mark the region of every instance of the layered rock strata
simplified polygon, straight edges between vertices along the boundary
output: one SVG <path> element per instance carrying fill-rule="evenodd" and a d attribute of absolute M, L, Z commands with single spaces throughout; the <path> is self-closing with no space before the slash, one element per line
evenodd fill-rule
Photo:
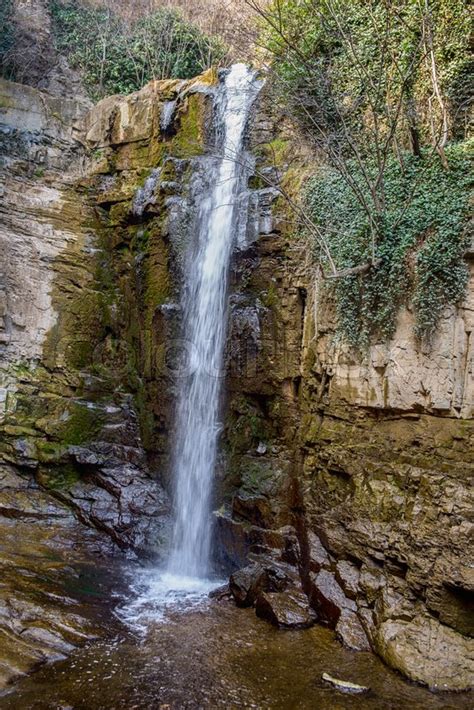
<path fill-rule="evenodd" d="M 431 349 L 421 349 L 413 339 L 411 312 L 403 311 L 393 341 L 375 344 L 365 356 L 336 345 L 332 300 L 314 274 L 280 188 L 297 196 L 307 165 L 295 148 L 291 130 L 280 124 L 265 96 L 253 119 L 250 141 L 257 165 L 246 198 L 251 207 L 233 259 L 225 432 L 216 493 L 217 561 L 229 570 L 248 569 L 239 593 L 278 626 L 309 625 L 317 614 L 352 649 L 372 649 L 409 677 L 435 688 L 463 689 L 472 684 L 472 564 L 469 560 L 472 504 L 469 477 L 473 465 L 472 286 L 462 307 L 445 312 Z M 213 147 L 210 94 L 217 77 L 212 72 L 194 82 L 154 82 L 130 97 L 109 97 L 87 113 L 83 102 L 57 99 L 33 89 L 3 82 L 0 86 L 2 157 L 0 337 L 2 343 L 0 453 L 9 470 L 122 547 L 143 554 L 156 554 L 167 531 L 167 460 L 176 373 L 179 369 L 179 299 L 182 260 L 196 203 L 196 185 L 207 179 L 200 156 Z M 5 490 L 0 494 L 0 510 L 10 510 Z"/>
<path fill-rule="evenodd" d="M 237 566 L 261 553 L 282 560 L 287 540 L 296 534 L 298 554 L 293 563 L 300 568 L 302 583 L 320 620 L 332 627 L 345 646 L 358 650 L 374 649 L 389 664 L 412 679 L 438 689 L 465 689 L 474 685 L 473 644 L 472 476 L 474 439 L 472 335 L 474 268 L 471 250 L 466 255 L 472 275 L 466 297 L 458 309 L 446 308 L 432 343 L 420 347 L 414 336 L 412 312 L 402 311 L 393 340 L 375 344 L 363 355 L 339 343 L 330 292 L 308 263 L 291 214 L 277 188 L 296 189 L 306 166 L 294 157 L 303 154 L 288 132 L 275 123 L 266 109 L 263 134 L 256 120 L 254 136 L 258 172 L 270 175 L 275 188 L 260 239 L 237 259 L 237 314 L 233 319 L 232 334 L 247 332 L 248 338 L 231 340 L 233 363 L 246 362 L 249 374 L 231 375 L 226 460 L 237 490 L 217 519 L 226 544 L 226 559 Z"/>

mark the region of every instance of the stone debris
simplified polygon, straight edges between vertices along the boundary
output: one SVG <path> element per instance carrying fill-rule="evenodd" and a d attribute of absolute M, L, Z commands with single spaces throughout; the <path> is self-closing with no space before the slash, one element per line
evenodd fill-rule
<path fill-rule="evenodd" d="M 330 684 L 335 688 L 341 692 L 351 694 L 361 694 L 370 692 L 370 688 L 366 686 L 359 685 L 351 682 L 338 679 L 334 677 L 327 673 L 323 673 L 321 677 L 323 681 Z"/>

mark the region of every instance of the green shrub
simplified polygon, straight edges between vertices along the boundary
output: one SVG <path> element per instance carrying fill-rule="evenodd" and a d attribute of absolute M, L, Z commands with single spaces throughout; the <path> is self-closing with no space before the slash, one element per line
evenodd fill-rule
<path fill-rule="evenodd" d="M 56 46 L 58 51 L 65 54 L 73 67 L 81 71 L 84 82 L 92 98 L 96 99 L 106 95 L 118 93 L 129 93 L 138 89 L 151 79 L 172 78 L 191 78 L 218 61 L 224 54 L 223 46 L 216 39 L 208 37 L 182 17 L 178 12 L 170 10 L 160 10 L 136 22 L 130 26 L 109 10 L 87 7 L 75 2 L 66 2 L 59 0 L 50 0 Z"/>
<path fill-rule="evenodd" d="M 419 338 L 428 339 L 433 334 L 444 306 L 457 303 L 464 295 L 467 279 L 467 269 L 463 256 L 467 244 L 463 228 L 468 206 L 471 164 L 468 157 L 469 141 L 446 147 L 451 170 L 446 171 L 433 153 L 424 153 L 421 159 L 408 154 L 404 155 L 404 170 L 394 157 L 388 162 L 384 178 L 385 198 L 384 224 L 381 224 L 376 256 L 382 263 L 368 273 L 344 277 L 330 282 L 336 301 L 339 333 L 354 346 L 364 347 L 376 338 L 386 339 L 393 335 L 400 306 L 411 299 L 416 316 L 416 332 Z M 366 264 L 371 258 L 370 230 L 367 216 L 347 183 L 335 169 L 323 168 L 308 184 L 306 202 L 311 217 L 323 231 L 338 270 Z M 362 187 L 363 182 L 358 165 L 351 164 L 351 173 Z M 317 253 L 325 266 L 324 255 Z M 367 165 L 368 170 L 375 170 L 375 166 Z"/>
<path fill-rule="evenodd" d="M 0 35 L 0 75 L 8 79 L 14 79 L 14 73 L 9 61 L 9 55 L 14 43 L 14 26 L 12 20 L 12 0 L 1 0 L 0 5 L 0 26 L 1 30 Z"/>
<path fill-rule="evenodd" d="M 436 128 L 439 119 L 437 102 L 433 100 L 432 78 L 423 38 L 426 31 L 425 20 L 429 17 L 440 89 L 447 100 L 453 133 L 464 137 L 465 132 L 459 124 L 465 122 L 472 95 L 472 14 L 467 0 L 429 0 L 428 9 L 418 0 L 400 0 L 394 3 L 377 0 L 342 0 L 330 3 L 325 0 L 273 0 L 262 15 L 260 42 L 273 56 L 273 68 L 282 97 L 317 141 L 321 141 L 321 131 L 330 133 L 340 150 L 348 151 L 347 140 L 348 129 L 362 134 L 357 148 L 363 153 L 370 152 L 374 135 L 379 129 L 383 135 L 384 123 L 396 120 L 399 140 L 406 144 L 406 123 L 415 122 L 424 142 L 429 143 L 431 139 L 431 116 L 434 111 Z M 398 96 L 401 92 L 404 97 L 402 111 L 397 110 Z M 378 117 L 381 126 L 373 126 Z"/>

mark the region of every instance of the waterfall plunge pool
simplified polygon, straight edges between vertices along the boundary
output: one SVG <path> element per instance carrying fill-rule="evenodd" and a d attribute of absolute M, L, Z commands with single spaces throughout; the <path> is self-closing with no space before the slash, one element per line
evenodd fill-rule
<path fill-rule="evenodd" d="M 159 710 L 252 708 L 256 710 L 404 710 L 465 710 L 472 707 L 472 695 L 435 694 L 409 683 L 385 667 L 379 659 L 370 653 L 355 653 L 341 647 L 331 631 L 317 626 L 301 631 L 280 631 L 256 617 L 253 609 L 239 609 L 230 601 L 209 599 L 206 586 L 214 586 L 217 581 L 182 584 L 182 580 L 156 576 L 156 572 L 110 554 L 103 538 L 75 523 L 0 519 L 0 567 L 2 574 L 0 609 L 12 607 L 14 624 L 26 613 L 29 623 L 71 625 L 89 634 L 67 657 L 35 668 L 0 693 L 0 710 Z M 372 688 L 370 695 L 346 696 L 323 683 L 322 672 Z M 3 641 L 4 633 L 0 638 L 0 652 L 6 650 Z M 13 597 L 8 589 L 16 589 Z"/>
<path fill-rule="evenodd" d="M 256 710 L 393 710 L 466 709 L 472 707 L 472 696 L 448 694 L 437 695 L 407 682 L 386 667 L 373 654 L 349 652 L 339 644 L 331 631 L 318 626 L 302 631 L 279 631 L 256 617 L 252 609 L 238 609 L 228 600 L 217 601 L 209 599 L 204 589 L 190 583 L 187 592 L 172 594 L 173 579 L 153 577 L 131 565 L 122 570 L 125 579 L 129 578 L 129 587 L 110 588 L 108 613 L 102 606 L 102 624 L 108 624 L 108 636 L 76 650 L 67 659 L 45 666 L 19 681 L 0 698 L 0 709 L 9 710 L 162 710 L 233 708 L 252 708 Z M 326 684 L 321 677 L 323 672 L 372 688 L 368 695 L 356 696 L 342 694 Z M 125 609 L 130 619 L 124 621 Z"/>
<path fill-rule="evenodd" d="M 130 597 L 116 607 L 115 615 L 135 632 L 147 633 L 150 623 L 165 620 L 168 613 L 184 613 L 197 606 L 206 606 L 209 599 L 209 593 L 223 584 L 225 580 L 199 578 L 187 576 L 182 576 L 154 568 L 146 568 L 134 573 L 130 586 Z"/>

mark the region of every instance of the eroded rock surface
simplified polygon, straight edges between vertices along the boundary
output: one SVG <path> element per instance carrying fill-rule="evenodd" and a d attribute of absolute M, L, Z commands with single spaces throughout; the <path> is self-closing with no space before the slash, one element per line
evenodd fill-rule
<path fill-rule="evenodd" d="M 433 687 L 470 688 L 474 683 L 474 667 L 471 660 L 473 591 L 472 582 L 472 486 L 474 437 L 472 347 L 473 283 L 472 249 L 465 255 L 472 273 L 466 299 L 458 308 L 445 310 L 432 344 L 421 347 L 414 338 L 412 312 L 401 311 L 396 333 L 390 342 L 374 344 L 365 355 L 352 350 L 336 339 L 334 309 L 327 291 L 297 251 L 291 221 L 283 202 L 264 194 L 256 241 L 236 258 L 234 316 L 231 334 L 229 388 L 231 393 L 227 429 L 230 501 L 217 520 L 227 551 L 225 562 L 242 568 L 251 554 L 284 549 L 286 537 L 278 539 L 277 528 L 290 524 L 298 537 L 299 553 L 294 563 L 321 621 L 333 627 L 343 644 L 358 650 L 371 648 L 408 677 Z M 272 107 L 267 106 L 255 120 L 252 133 L 258 168 L 294 194 L 307 165 L 300 146 L 291 148 L 291 130 L 271 119 Z M 421 647 L 426 655 L 422 664 L 418 657 Z"/>
<path fill-rule="evenodd" d="M 89 177 L 95 170 L 82 142 L 85 107 L 80 101 L 56 98 L 32 88 L 1 81 L 0 134 L 3 142 L 0 241 L 1 246 L 0 331 L 0 418 L 2 459 L 21 470 L 28 470 L 36 482 L 75 510 L 81 521 L 110 535 L 119 546 L 144 554 L 155 554 L 164 540 L 169 504 L 162 488 L 153 480 L 146 456 L 134 396 L 141 385 L 131 346 L 125 341 L 123 320 L 118 312 L 121 295 L 105 272 L 112 267 Z"/>
<path fill-rule="evenodd" d="M 472 684 L 472 495 L 469 479 L 473 469 L 472 284 L 464 305 L 445 312 L 431 350 L 420 350 L 412 335 L 412 315 L 404 311 L 392 342 L 375 344 L 365 356 L 335 345 L 333 308 L 309 268 L 295 235 L 292 219 L 279 194 L 255 173 L 240 218 L 238 248 L 233 259 L 228 358 L 228 406 L 216 499 L 219 562 L 232 572 L 252 565 L 251 581 L 234 576 L 234 593 L 242 605 L 257 605 L 282 626 L 296 603 L 308 615 L 305 598 L 348 648 L 364 650 L 369 646 L 410 678 L 433 687 L 463 689 Z M 21 520 L 26 511 L 39 525 L 45 510 L 73 521 L 67 510 L 120 546 L 150 555 L 166 538 L 168 440 L 179 351 L 172 346 L 178 332 L 181 267 L 190 218 L 197 208 L 195 186 L 208 179 L 203 154 L 212 141 L 209 94 L 217 77 L 211 72 L 194 82 L 154 82 L 130 97 L 108 97 L 87 113 L 84 101 L 61 100 L 27 87 L 1 82 L 0 135 L 4 146 L 2 162 L 0 332 L 2 365 L 0 388 L 0 455 L 9 466 L 0 498 L 4 518 Z M 278 123 L 266 98 L 253 117 L 250 140 L 258 171 L 297 196 L 307 166 L 291 143 L 291 128 Z M 31 500 L 11 478 L 36 491 Z M 256 583 L 252 571 L 264 569 Z"/>
<path fill-rule="evenodd" d="M 79 523 L 72 511 L 38 486 L 28 474 L 19 475 L 11 466 L 0 466 L 0 690 L 21 676 L 46 663 L 61 659 L 70 654 L 76 647 L 110 632 L 110 612 L 112 593 L 119 577 L 117 564 L 121 557 L 119 550 L 110 539 Z"/>

